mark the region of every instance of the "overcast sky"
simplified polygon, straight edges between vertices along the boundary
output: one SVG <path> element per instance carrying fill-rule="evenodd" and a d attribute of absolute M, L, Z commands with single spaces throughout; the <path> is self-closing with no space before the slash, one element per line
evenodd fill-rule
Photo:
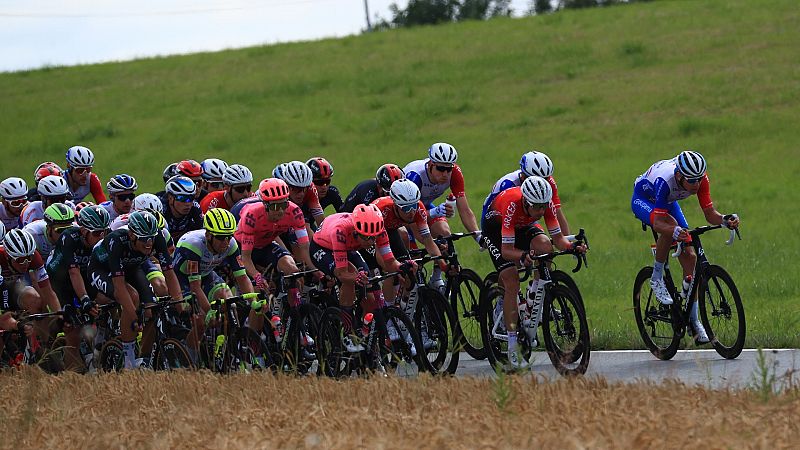
<path fill-rule="evenodd" d="M 244 47 L 260 44 L 341 36 L 358 33 L 367 26 L 363 0 L 51 0 L 0 0 L 0 72 L 40 67 L 46 65 L 69 65 L 116 60 L 127 60 L 139 57 Z M 368 0 L 371 19 L 377 14 L 389 19 L 389 4 L 396 2 L 404 7 L 408 0 Z M 512 0 L 512 7 L 518 11 L 525 10 L 528 0 Z"/>

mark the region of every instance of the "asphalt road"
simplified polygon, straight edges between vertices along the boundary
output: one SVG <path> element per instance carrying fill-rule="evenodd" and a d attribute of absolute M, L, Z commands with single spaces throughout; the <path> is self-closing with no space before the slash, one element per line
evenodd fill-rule
<path fill-rule="evenodd" d="M 758 351 L 753 349 L 745 349 L 737 359 L 733 360 L 722 359 L 714 350 L 681 350 L 672 360 L 662 361 L 657 359 L 647 350 L 592 351 L 586 377 L 598 376 L 614 382 L 634 382 L 638 380 L 645 380 L 658 383 L 667 380 L 678 380 L 689 385 L 700 385 L 713 388 L 744 388 L 752 385 L 755 377 L 759 371 Z M 763 352 L 767 368 L 777 377 L 778 383 L 786 377 L 791 375 L 793 370 L 800 370 L 800 349 L 765 349 Z M 456 376 L 494 377 L 494 372 L 487 361 L 475 360 L 465 353 L 461 353 Z M 560 377 L 553 367 L 545 352 L 537 352 L 532 367 L 532 374 L 549 379 L 556 379 Z M 796 373 L 794 378 L 800 378 Z"/>

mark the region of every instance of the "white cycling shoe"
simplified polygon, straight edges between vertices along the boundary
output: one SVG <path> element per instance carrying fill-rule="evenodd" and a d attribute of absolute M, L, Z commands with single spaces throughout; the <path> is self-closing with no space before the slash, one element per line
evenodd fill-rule
<path fill-rule="evenodd" d="M 697 345 L 709 344 L 710 340 L 705 329 L 700 320 L 692 320 L 693 335 L 696 346 Z"/>
<path fill-rule="evenodd" d="M 355 344 L 350 336 L 345 336 L 342 338 L 342 342 L 347 352 L 352 353 L 358 353 L 364 351 L 364 347 L 360 344 Z"/>
<path fill-rule="evenodd" d="M 527 362 L 517 350 L 513 352 L 509 352 L 508 357 L 508 363 L 506 366 L 506 371 L 512 371 L 510 372 L 526 370 L 530 368 L 528 361 Z"/>
<path fill-rule="evenodd" d="M 654 280 L 651 277 L 650 281 L 650 285 L 653 292 L 655 293 L 656 297 L 661 304 L 668 305 L 673 305 L 673 299 L 669 293 L 665 283 L 663 280 L 664 279 Z"/>

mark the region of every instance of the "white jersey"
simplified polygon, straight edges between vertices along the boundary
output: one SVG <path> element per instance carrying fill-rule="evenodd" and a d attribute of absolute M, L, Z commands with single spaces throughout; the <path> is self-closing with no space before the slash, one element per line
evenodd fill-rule
<path fill-rule="evenodd" d="M 56 243 L 50 241 L 47 235 L 47 223 L 43 220 L 38 220 L 24 226 L 24 230 L 29 232 L 33 237 L 36 243 L 37 249 L 45 262 L 55 247 Z"/>
<path fill-rule="evenodd" d="M 113 205 L 113 201 L 112 202 L 111 200 L 100 203 L 100 206 L 107 210 L 109 214 L 110 219 L 112 222 L 121 215 L 120 214 L 120 213 L 116 211 L 116 210 Z"/>
<path fill-rule="evenodd" d="M 658 199 L 670 203 L 684 199 L 692 195 L 693 193 L 680 186 L 675 177 L 675 170 L 677 166 L 677 157 L 669 160 L 663 160 L 655 163 L 643 174 L 638 177 L 635 182 L 636 189 L 645 194 L 653 200 Z M 664 193 L 665 187 L 669 193 Z"/>
<path fill-rule="evenodd" d="M 22 214 L 22 218 L 21 222 L 23 226 L 44 218 L 44 209 L 43 202 L 40 200 L 38 201 L 29 202 L 27 206 L 23 209 Z M 72 201 L 66 200 L 68 201 L 62 202 L 74 210 L 75 206 Z"/>
<path fill-rule="evenodd" d="M 6 208 L 5 204 L 0 203 L 0 220 L 4 225 L 7 231 L 12 229 L 22 227 L 20 216 L 12 216 Z"/>

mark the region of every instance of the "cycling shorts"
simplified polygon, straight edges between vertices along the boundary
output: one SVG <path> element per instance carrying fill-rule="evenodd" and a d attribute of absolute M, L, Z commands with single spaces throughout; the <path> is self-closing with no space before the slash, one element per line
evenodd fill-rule
<path fill-rule="evenodd" d="M 654 214 L 655 207 L 654 203 L 647 198 L 638 196 L 634 192 L 631 203 L 631 208 L 635 216 L 642 222 L 652 227 L 653 212 Z M 677 201 L 668 204 L 667 214 L 671 215 L 682 228 L 690 228 Z"/>
<path fill-rule="evenodd" d="M 499 221 L 495 220 L 488 220 L 482 232 L 481 243 L 487 250 L 498 273 L 507 268 L 515 266 L 515 262 L 505 260 L 502 256 L 501 250 L 502 244 L 501 227 Z M 526 251 L 530 250 L 530 243 L 536 236 L 546 234 L 537 223 L 520 228 L 515 229 L 515 240 L 514 247 L 518 249 Z"/>
<path fill-rule="evenodd" d="M 310 244 L 310 252 L 312 261 L 317 269 L 329 276 L 334 277 L 335 262 L 332 250 L 319 246 L 313 239 Z M 358 251 L 348 251 L 347 253 L 348 261 L 354 265 L 357 270 L 361 270 L 369 272 L 369 267 L 362 256 Z"/>

